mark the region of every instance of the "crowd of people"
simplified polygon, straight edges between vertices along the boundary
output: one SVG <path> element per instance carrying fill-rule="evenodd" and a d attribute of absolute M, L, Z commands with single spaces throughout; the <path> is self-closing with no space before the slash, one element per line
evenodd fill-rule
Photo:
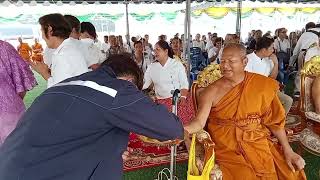
<path fill-rule="evenodd" d="M 190 135 L 206 127 L 215 144 L 216 158 L 226 180 L 243 177 L 249 179 L 306 179 L 303 170 L 305 163 L 303 159 L 291 149 L 284 130 L 285 120 L 293 102 L 293 98 L 285 94 L 283 90 L 292 74 L 296 76 L 295 95 L 300 95 L 300 71 L 306 59 L 302 56 L 313 47 L 320 55 L 319 44 L 320 24 L 308 23 L 302 32 L 291 32 L 288 37 L 286 28 L 278 28 L 273 35 L 269 32 L 264 33 L 260 30 L 251 31 L 246 42 L 242 42 L 238 34 L 227 34 L 224 39 L 211 31 L 206 35 L 197 34 L 190 44 L 195 48 L 199 48 L 203 56 L 211 63 L 220 63 L 222 78 L 212 84 L 201 93 L 196 113 L 191 97 L 188 73 L 191 69 L 184 54 L 184 35 L 177 34 L 169 40 L 166 35 L 160 35 L 154 47 L 149 41 L 149 36 L 125 37 L 112 35 L 104 36 L 104 42 L 98 43 L 96 29 L 91 22 L 81 22 L 73 15 L 48 14 L 39 19 L 43 39 L 46 43 L 46 49 L 35 38 L 35 44 L 31 47 L 19 37 L 20 44 L 16 50 L 8 43 L 0 40 L 0 71 L 1 87 L 0 126 L 0 179 L 13 180 L 23 179 L 27 180 L 52 178 L 57 179 L 120 179 L 122 175 L 122 154 L 126 150 L 129 133 L 135 133 L 162 140 L 179 139 L 189 140 Z M 46 80 L 48 89 L 37 98 L 25 114 L 23 100 L 25 93 L 37 85 L 29 65 Z M 172 92 L 178 88 L 181 93 L 177 116 L 169 112 L 172 107 Z M 313 85 L 313 100 L 316 108 L 315 113 L 320 114 L 320 98 L 316 95 L 320 90 L 318 77 Z M 277 138 L 282 148 L 277 147 L 268 139 L 271 133 Z M 154 95 L 150 98 L 143 92 L 154 91 Z"/>

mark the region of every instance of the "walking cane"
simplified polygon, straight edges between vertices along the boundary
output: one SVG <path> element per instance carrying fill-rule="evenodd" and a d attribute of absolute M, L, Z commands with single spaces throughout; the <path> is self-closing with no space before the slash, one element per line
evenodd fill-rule
<path fill-rule="evenodd" d="M 171 153 L 170 170 L 170 180 L 173 180 L 176 174 L 176 164 L 177 150 L 177 146 L 176 144 L 172 144 L 171 147 Z M 180 90 L 178 89 L 177 89 L 172 92 L 173 95 L 172 100 L 172 111 L 176 116 L 178 113 L 178 111 L 177 111 L 180 94 Z"/>
<path fill-rule="evenodd" d="M 178 180 L 178 178 L 176 175 L 176 167 L 177 149 L 177 143 L 171 143 L 170 146 L 171 151 L 170 156 L 170 169 L 166 168 L 165 168 L 158 173 L 158 179 L 156 180 L 164 180 L 164 175 L 166 180 Z M 178 110 L 178 104 L 180 96 L 181 96 L 179 88 L 171 91 L 172 97 L 172 114 L 173 112 L 176 116 L 178 113 L 177 108 Z M 168 176 L 166 172 L 169 172 L 169 176 Z"/>

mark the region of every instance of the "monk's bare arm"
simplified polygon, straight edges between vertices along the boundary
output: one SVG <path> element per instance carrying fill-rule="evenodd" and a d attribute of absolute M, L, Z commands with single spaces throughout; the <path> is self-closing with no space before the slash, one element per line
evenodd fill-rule
<path fill-rule="evenodd" d="M 284 156 L 287 163 L 287 164 L 292 171 L 295 172 L 295 170 L 300 170 L 304 168 L 305 164 L 305 162 L 303 158 L 299 155 L 293 151 L 288 142 L 288 140 L 284 129 L 278 129 L 276 130 L 274 129 L 270 131 L 277 137 L 277 138 L 279 142 L 282 146 Z"/>
<path fill-rule="evenodd" d="M 282 147 L 284 152 L 291 152 L 292 150 L 292 149 L 288 141 L 286 133 L 284 129 L 280 129 L 274 130 L 276 129 L 270 129 L 270 130 L 278 140 Z"/>
<path fill-rule="evenodd" d="M 213 102 L 213 96 L 215 93 L 215 89 L 217 88 L 213 86 L 209 86 L 203 91 L 199 97 L 199 105 L 198 110 L 194 119 L 187 125 L 183 128 L 190 134 L 195 133 L 203 129 L 204 128 L 208 117 L 210 113 Z"/>

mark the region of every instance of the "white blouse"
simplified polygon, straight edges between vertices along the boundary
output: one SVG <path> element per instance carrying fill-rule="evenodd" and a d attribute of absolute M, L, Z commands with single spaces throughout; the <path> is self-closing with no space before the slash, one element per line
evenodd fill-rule
<path fill-rule="evenodd" d="M 163 66 L 158 62 L 157 62 L 150 64 L 145 73 L 144 78 L 144 84 L 143 89 L 147 89 L 153 82 L 155 89 L 155 91 L 157 98 L 161 99 L 168 98 L 172 97 L 171 91 L 177 89 L 189 89 L 189 84 L 187 76 L 185 70 L 185 68 L 181 62 L 173 59 L 169 57 L 165 65 Z"/>
<path fill-rule="evenodd" d="M 269 58 L 264 58 L 262 59 L 259 57 L 253 52 L 253 53 L 247 55 L 248 61 L 248 62 L 245 68 L 246 71 L 259 74 L 268 77 L 270 76 L 274 67 L 273 61 Z"/>
<path fill-rule="evenodd" d="M 96 44 L 93 42 L 95 41 L 89 38 L 85 38 L 87 39 L 81 39 L 80 44 L 80 48 L 82 52 L 87 63 L 87 66 L 90 67 L 91 65 L 103 63 L 106 58 L 105 54 L 103 54 Z"/>

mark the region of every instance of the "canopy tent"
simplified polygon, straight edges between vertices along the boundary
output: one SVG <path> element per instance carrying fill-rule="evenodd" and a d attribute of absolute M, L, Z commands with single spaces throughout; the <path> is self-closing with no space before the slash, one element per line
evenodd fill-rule
<path fill-rule="evenodd" d="M 165 3 L 169 4 L 176 3 L 182 3 L 186 1 L 187 0 L 84 0 L 86 1 L 78 0 L 31 0 L 33 1 L 27 0 L 1 0 L 0 3 L 2 2 L 13 3 L 32 3 L 30 4 L 39 3 L 46 3 L 44 4 L 53 3 L 67 3 L 90 4 L 99 3 L 103 4 L 110 3 L 114 4 L 121 3 L 138 3 L 136 4 L 143 3 L 159 3 L 157 4 Z M 316 0 L 248 0 L 246 1 L 251 1 L 256 2 L 254 1 L 266 2 L 270 2 L 291 3 L 317 3 L 320 1 Z M 227 2 L 242 1 L 240 0 L 190 0 L 190 2 L 217 2 L 222 3 Z"/>
<path fill-rule="evenodd" d="M 55 5 L 60 6 L 66 4 L 73 6 L 78 5 L 76 4 L 84 5 L 117 4 L 123 4 L 125 8 L 126 24 L 127 29 L 126 37 L 129 38 L 129 25 L 128 18 L 129 14 L 128 9 L 128 5 L 139 4 L 172 4 L 173 6 L 177 6 L 183 4 L 185 8 L 181 9 L 182 12 L 185 12 L 185 42 L 190 42 L 190 33 L 191 15 L 200 15 L 203 13 L 213 17 L 221 16 L 222 17 L 230 11 L 237 12 L 236 28 L 236 32 L 240 34 L 241 24 L 241 15 L 244 14 L 244 15 L 249 14 L 254 11 L 269 14 L 271 14 L 276 11 L 293 14 L 299 10 L 298 8 L 294 9 L 278 9 L 273 7 L 267 8 L 248 8 L 244 10 L 242 7 L 242 2 L 263 2 L 267 4 L 277 2 L 275 3 L 306 4 L 311 4 L 310 8 L 305 11 L 317 11 L 318 9 L 312 7 L 315 3 L 319 5 L 319 0 L 84 0 L 86 1 L 78 0 L 12 0 L 0 0 L 0 6 L 8 7 L 12 7 L 12 5 L 19 6 L 27 6 L 25 5 L 34 6 L 40 5 L 47 6 Z M 190 43 L 186 43 L 185 47 L 184 52 L 188 61 L 190 62 L 189 56 L 190 52 Z M 219 8 L 219 5 L 229 3 L 233 3 L 236 2 L 237 6 L 233 8 Z M 201 8 L 201 5 L 213 3 L 211 7 L 206 9 Z M 194 7 L 191 10 L 191 3 L 195 4 L 199 4 L 200 8 Z M 130 13 L 131 16 L 135 16 L 138 18 L 142 18 L 137 15 L 133 13 Z M 173 13 L 169 13 L 168 16 L 177 16 Z M 145 14 L 148 16 L 145 18 L 150 18 L 152 14 Z M 117 17 L 123 16 L 124 14 L 118 15 Z"/>

